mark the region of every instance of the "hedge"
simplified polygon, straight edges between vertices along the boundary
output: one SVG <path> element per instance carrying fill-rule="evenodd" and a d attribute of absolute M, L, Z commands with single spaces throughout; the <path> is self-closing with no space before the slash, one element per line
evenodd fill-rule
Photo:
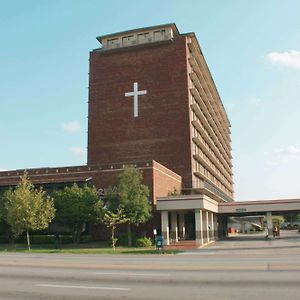
<path fill-rule="evenodd" d="M 30 240 L 31 244 L 55 244 L 56 239 L 54 235 L 30 235 Z M 59 235 L 61 244 L 68 244 L 73 243 L 73 240 L 71 235 Z M 14 241 L 15 243 L 26 244 L 27 242 L 27 237 L 22 235 L 22 236 L 17 237 Z M 91 235 L 82 235 L 81 240 L 82 243 L 86 243 L 94 241 Z M 9 243 L 9 238 L 6 236 L 0 236 L 0 244 L 4 244 Z"/>
<path fill-rule="evenodd" d="M 143 237 L 142 238 L 138 238 L 135 243 L 137 247 L 150 247 L 152 246 L 152 242 L 151 238 Z"/>
<path fill-rule="evenodd" d="M 55 242 L 55 236 L 53 235 L 30 235 L 30 242 L 33 244 L 54 244 Z M 73 241 L 72 236 L 70 235 L 60 235 L 60 239 L 61 243 L 72 243 Z M 27 237 L 25 236 L 20 236 L 15 239 L 16 244 L 17 243 L 27 243 Z"/>

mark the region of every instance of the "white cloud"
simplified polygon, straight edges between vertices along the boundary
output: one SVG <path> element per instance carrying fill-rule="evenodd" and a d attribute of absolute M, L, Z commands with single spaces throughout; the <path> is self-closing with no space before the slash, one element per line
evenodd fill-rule
<path fill-rule="evenodd" d="M 268 54 L 267 55 L 267 59 L 273 63 L 276 64 L 294 68 L 299 69 L 300 69 L 300 52 L 295 50 L 292 50 L 288 52 L 272 52 Z"/>
<path fill-rule="evenodd" d="M 0 167 L 0 172 L 7 171 L 6 169 L 1 169 Z"/>
<path fill-rule="evenodd" d="M 81 126 L 79 122 L 75 121 L 69 121 L 71 122 L 63 123 L 61 124 L 61 128 L 67 132 L 70 133 L 75 133 L 80 131 L 81 130 Z"/>
<path fill-rule="evenodd" d="M 86 153 L 86 149 L 83 147 L 71 147 L 67 149 L 69 150 L 69 151 L 76 156 L 83 157 L 85 157 Z"/>
<path fill-rule="evenodd" d="M 297 146 L 290 145 L 285 148 L 279 149 L 274 149 L 270 158 L 266 163 L 268 164 L 266 165 L 275 166 L 281 164 L 288 161 L 300 159 L 300 148 L 296 147 Z"/>
<path fill-rule="evenodd" d="M 274 152 L 286 157 L 299 157 L 300 159 L 300 148 L 298 148 L 294 146 L 290 145 L 292 146 L 289 146 L 283 149 L 275 149 Z"/>

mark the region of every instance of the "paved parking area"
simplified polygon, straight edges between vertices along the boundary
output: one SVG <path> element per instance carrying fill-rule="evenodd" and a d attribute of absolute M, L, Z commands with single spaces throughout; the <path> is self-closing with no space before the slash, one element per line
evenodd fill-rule
<path fill-rule="evenodd" d="M 204 252 L 222 252 L 224 253 L 229 251 L 244 252 L 251 251 L 251 253 L 255 253 L 255 251 L 269 251 L 281 253 L 285 252 L 285 248 L 288 252 L 299 251 L 300 249 L 300 233 L 296 230 L 287 231 L 282 229 L 280 238 L 272 239 L 265 239 L 265 233 L 251 234 L 241 234 L 231 235 L 227 240 L 218 241 L 198 250 Z"/>

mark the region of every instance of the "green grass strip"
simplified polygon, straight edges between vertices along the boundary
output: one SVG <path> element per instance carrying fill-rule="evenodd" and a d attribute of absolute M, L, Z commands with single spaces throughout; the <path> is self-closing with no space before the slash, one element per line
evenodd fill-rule
<path fill-rule="evenodd" d="M 73 254 L 137 254 L 135 255 L 142 254 L 177 254 L 183 252 L 179 250 L 166 250 L 158 251 L 154 249 L 144 248 L 128 248 L 118 247 L 115 251 L 110 248 L 76 248 L 60 249 L 34 248 L 29 251 L 26 247 L 15 247 L 11 246 L 9 247 L 0 247 L 0 252 L 7 252 L 30 253 L 50 253 Z"/>

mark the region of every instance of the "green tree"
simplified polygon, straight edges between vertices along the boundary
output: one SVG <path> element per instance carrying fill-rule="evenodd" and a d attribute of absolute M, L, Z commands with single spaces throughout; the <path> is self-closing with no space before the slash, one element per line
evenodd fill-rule
<path fill-rule="evenodd" d="M 273 223 L 274 223 L 279 226 L 283 224 L 284 222 L 284 217 L 282 216 L 278 216 L 280 215 L 276 216 L 275 215 L 271 217 L 273 218 L 272 219 Z"/>
<path fill-rule="evenodd" d="M 102 208 L 103 207 L 102 202 L 97 194 L 96 188 L 85 185 L 83 187 L 79 187 L 76 183 L 70 187 L 66 187 L 62 190 L 54 193 L 54 199 L 55 207 L 57 211 L 55 220 L 59 223 L 68 225 L 72 233 L 73 241 L 75 243 L 79 243 L 82 232 L 86 223 L 96 221 L 96 219 L 100 217 Z"/>
<path fill-rule="evenodd" d="M 181 193 L 179 189 L 178 191 L 176 187 L 174 187 L 173 191 L 169 192 L 168 195 L 169 196 L 176 196 L 181 195 Z"/>
<path fill-rule="evenodd" d="M 53 203 L 53 199 L 48 196 L 42 188 L 36 189 L 31 183 L 27 173 L 25 173 L 21 178 L 20 182 L 15 189 L 8 190 L 4 195 L 5 200 L 6 220 L 14 235 L 16 237 L 26 231 L 28 248 L 30 251 L 30 241 L 29 230 L 42 230 L 47 228 L 49 224 L 55 216 L 55 209 Z"/>
<path fill-rule="evenodd" d="M 111 211 L 107 211 L 104 215 L 103 221 L 106 226 L 111 229 L 111 240 L 113 249 L 115 252 L 115 247 L 117 240 L 117 238 L 115 238 L 115 231 L 118 225 L 125 223 L 128 221 L 124 213 L 124 209 L 122 207 L 118 207 L 118 208 L 115 213 Z"/>
<path fill-rule="evenodd" d="M 118 176 L 117 181 L 117 188 L 118 189 L 114 190 L 110 188 L 107 194 L 108 206 L 110 211 L 116 212 L 120 205 L 124 210 L 124 214 L 128 220 L 127 222 L 128 240 L 128 245 L 132 247 L 132 237 L 131 224 L 137 225 L 144 223 L 151 218 L 151 212 L 152 208 L 149 202 L 149 191 L 148 187 L 142 184 L 142 173 L 135 168 L 128 166 L 123 169 L 122 173 Z"/>
<path fill-rule="evenodd" d="M 1 223 L 4 217 L 4 198 L 0 193 L 0 223 Z"/>

